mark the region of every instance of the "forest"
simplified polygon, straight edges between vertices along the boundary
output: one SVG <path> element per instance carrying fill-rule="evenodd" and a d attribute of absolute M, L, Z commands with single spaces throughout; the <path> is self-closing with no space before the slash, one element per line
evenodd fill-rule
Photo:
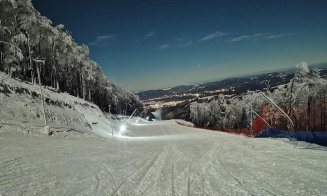
<path fill-rule="evenodd" d="M 0 15 L 0 71 L 5 72 L 11 77 L 35 84 L 38 83 L 38 71 L 39 71 L 42 84 L 59 92 L 67 92 L 72 95 L 79 97 L 97 104 L 103 110 L 115 113 L 131 113 L 137 108 L 142 108 L 142 103 L 137 96 L 115 84 L 106 77 L 98 64 L 89 58 L 89 49 L 87 45 L 81 45 L 75 42 L 71 34 L 62 24 L 54 26 L 50 20 L 39 13 L 33 6 L 31 0 L 1 0 L 0 3 L 1 10 Z"/>
<path fill-rule="evenodd" d="M 191 118 L 193 123 L 198 126 L 221 129 L 251 129 L 256 132 L 260 131 L 264 128 L 269 127 L 277 128 L 285 130 L 320 131 L 327 131 L 327 104 L 326 100 L 327 94 L 327 80 L 321 77 L 318 69 L 309 70 L 308 63 L 302 63 L 297 66 L 297 70 L 294 76 L 289 83 L 273 87 L 267 86 L 264 92 L 256 91 L 249 91 L 239 96 L 221 95 L 213 97 L 201 99 L 191 104 Z"/>

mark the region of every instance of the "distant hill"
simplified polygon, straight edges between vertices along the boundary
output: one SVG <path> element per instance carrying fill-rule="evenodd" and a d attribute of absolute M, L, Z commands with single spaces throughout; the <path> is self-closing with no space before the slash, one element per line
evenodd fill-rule
<path fill-rule="evenodd" d="M 166 102 L 169 101 L 176 101 L 185 100 L 199 96 L 207 96 L 221 94 L 241 94 L 250 90 L 262 90 L 266 88 L 272 87 L 283 84 L 288 83 L 294 75 L 295 68 L 277 72 L 265 73 L 233 78 L 226 79 L 219 81 L 205 83 L 201 84 L 191 85 L 182 85 L 170 88 L 164 89 L 151 90 L 143 91 L 137 93 L 141 100 L 145 101 L 154 100 L 158 100 Z M 327 63 L 322 63 L 324 64 L 311 65 L 311 67 L 315 67 L 321 69 L 321 73 L 322 77 L 327 77 Z"/>

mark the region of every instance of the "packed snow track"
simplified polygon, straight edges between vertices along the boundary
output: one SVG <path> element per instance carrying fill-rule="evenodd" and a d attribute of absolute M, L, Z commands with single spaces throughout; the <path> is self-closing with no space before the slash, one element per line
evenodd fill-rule
<path fill-rule="evenodd" d="M 0 128 L 0 195 L 145 195 L 327 195 L 327 153 L 326 148 L 302 143 L 297 143 L 274 139 L 257 139 L 217 132 L 203 130 L 182 126 L 173 121 L 161 121 L 163 122 L 135 123 L 128 124 L 127 138 L 103 138 L 91 137 L 69 138 L 25 135 L 9 133 Z"/>

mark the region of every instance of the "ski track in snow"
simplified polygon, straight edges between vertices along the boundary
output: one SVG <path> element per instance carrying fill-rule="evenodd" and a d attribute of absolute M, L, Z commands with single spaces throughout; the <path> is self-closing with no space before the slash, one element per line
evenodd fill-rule
<path fill-rule="evenodd" d="M 327 155 L 325 147 L 309 148 L 305 145 L 291 143 L 284 140 L 247 138 L 243 136 L 232 135 L 224 133 L 201 130 L 179 125 L 172 121 L 165 121 L 161 122 L 151 122 L 138 125 L 130 123 L 127 134 L 141 137 L 133 139 L 74 138 L 66 139 L 57 137 L 13 135 L 0 132 L 0 195 L 145 195 L 327 195 L 326 185 L 327 181 Z"/>

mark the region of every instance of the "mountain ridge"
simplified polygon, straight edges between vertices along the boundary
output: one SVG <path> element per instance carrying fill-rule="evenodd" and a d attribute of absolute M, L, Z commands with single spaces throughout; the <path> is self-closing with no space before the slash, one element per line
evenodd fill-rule
<path fill-rule="evenodd" d="M 140 98 L 141 100 L 146 101 L 154 99 L 161 99 L 165 100 L 170 101 L 172 96 L 190 93 L 189 95 L 198 96 L 198 94 L 205 95 L 213 95 L 221 93 L 228 94 L 238 94 L 246 92 L 248 90 L 260 90 L 271 87 L 286 83 L 293 77 L 296 68 L 294 67 L 272 72 L 259 73 L 236 77 L 226 78 L 226 79 L 209 82 L 187 85 L 179 85 L 169 88 L 168 88 L 140 91 L 136 93 Z M 327 72 L 327 63 L 311 64 L 309 68 L 319 68 L 322 72 L 322 76 L 326 78 Z"/>

